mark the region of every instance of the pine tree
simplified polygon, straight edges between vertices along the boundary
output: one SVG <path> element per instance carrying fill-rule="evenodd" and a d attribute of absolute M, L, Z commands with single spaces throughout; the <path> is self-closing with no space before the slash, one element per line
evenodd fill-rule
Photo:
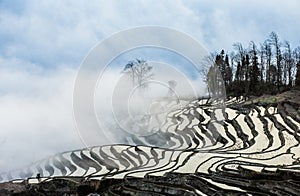
<path fill-rule="evenodd" d="M 254 42 L 251 42 L 252 47 L 251 54 L 251 67 L 249 71 L 250 81 L 249 89 L 252 94 L 258 94 L 258 91 L 257 93 L 259 83 L 257 82 L 259 81 L 260 73 L 258 66 L 257 56 L 256 45 L 255 46 Z"/>
<path fill-rule="evenodd" d="M 260 89 L 258 88 L 259 86 L 259 79 L 260 71 L 258 67 L 257 61 L 254 61 L 251 67 L 250 78 L 250 86 L 251 84 L 250 88 L 251 92 L 253 92 L 255 94 L 260 93 L 256 90 Z M 255 56 L 254 58 L 256 58 Z"/>
<path fill-rule="evenodd" d="M 240 82 L 241 78 L 241 66 L 240 62 L 238 62 L 235 75 L 235 81 Z"/>
<path fill-rule="evenodd" d="M 225 67 L 225 85 L 229 86 L 228 85 L 232 82 L 232 76 L 233 76 L 231 67 L 230 67 L 228 55 L 226 55 L 225 58 L 225 63 L 224 61 Z"/>
<path fill-rule="evenodd" d="M 295 85 L 296 87 L 300 87 L 300 60 L 297 64 L 297 69 L 296 74 L 295 78 L 296 77 L 295 81 Z"/>

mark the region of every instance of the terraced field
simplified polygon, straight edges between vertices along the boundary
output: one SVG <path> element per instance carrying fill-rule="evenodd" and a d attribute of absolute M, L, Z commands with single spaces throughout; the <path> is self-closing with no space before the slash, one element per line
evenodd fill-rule
<path fill-rule="evenodd" d="M 197 100 L 190 103 L 183 108 L 169 113 L 163 126 L 155 134 L 143 137 L 134 137 L 130 138 L 138 145 L 115 145 L 101 146 L 61 153 L 38 162 L 25 169 L 1 174 L 0 180 L 4 181 L 8 180 L 27 179 L 31 183 L 58 178 L 80 179 L 89 181 L 96 180 L 102 180 L 96 192 L 106 195 L 229 195 L 298 195 L 300 190 L 300 121 L 297 106 L 287 101 L 269 104 L 256 103 L 252 104 L 238 104 L 235 100 L 223 110 L 207 104 L 202 100 Z M 158 139 L 161 147 L 152 146 Z"/>

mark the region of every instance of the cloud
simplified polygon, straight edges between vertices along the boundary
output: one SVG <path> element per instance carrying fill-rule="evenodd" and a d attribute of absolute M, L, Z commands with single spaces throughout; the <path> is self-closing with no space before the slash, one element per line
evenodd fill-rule
<path fill-rule="evenodd" d="M 13 9 L 2 9 L 0 13 L 0 22 L 1 26 L 0 33 L 0 41 L 5 44 L 0 47 L 1 53 L 7 57 L 17 57 L 47 66 L 54 66 L 61 62 L 78 65 L 91 48 L 98 42 L 111 34 L 130 27 L 144 25 L 162 25 L 180 29 L 187 31 L 190 29 L 197 29 L 198 17 L 191 11 L 182 5 L 180 1 L 169 3 L 169 6 L 161 2 L 153 3 L 147 0 L 143 3 L 139 3 L 140 1 L 125 2 L 121 1 L 111 1 L 109 4 L 102 1 L 90 1 L 87 3 L 84 1 L 47 1 L 39 2 L 32 0 L 21 3 L 22 11 L 17 12 Z M 169 21 L 175 22 L 171 26 Z"/>
<path fill-rule="evenodd" d="M 229 2 L 225 0 L 214 1 L 205 0 L 201 1 L 187 1 L 187 7 L 195 12 L 200 18 L 204 18 L 204 22 L 199 27 L 205 36 L 205 43 L 210 50 L 220 50 L 223 48 L 226 50 L 232 50 L 232 44 L 238 41 L 247 46 L 250 41 L 261 42 L 267 38 L 272 30 L 278 33 L 282 39 L 290 40 L 293 46 L 296 47 L 299 42 L 300 44 L 299 36 L 297 35 L 300 30 L 300 26 L 297 25 L 300 14 L 295 7 L 300 7 L 300 2 L 296 0 L 291 0 L 284 2 L 279 0 L 253 1 L 249 2 L 245 1 L 235 0 Z"/>
<path fill-rule="evenodd" d="M 0 159 L 0 171 L 4 171 L 8 169 L 14 169 L 25 165 L 31 162 L 59 152 L 83 147 L 75 129 L 72 112 L 72 95 L 73 85 L 77 70 L 64 67 L 51 72 L 44 73 L 34 65 L 14 59 L 10 60 L 0 58 L 1 67 L 0 78 L 0 116 L 1 120 L 0 127 L 1 132 L 0 149 L 1 156 Z"/>
<path fill-rule="evenodd" d="M 48 66 L 55 66 L 60 62 L 69 63 L 77 66 L 92 47 L 100 41 L 112 34 L 131 27 L 143 25 L 160 25 L 174 28 L 189 34 L 205 45 L 210 50 L 219 50 L 223 47 L 230 50 L 232 43 L 236 41 L 247 43 L 253 39 L 259 41 L 263 40 L 272 31 L 278 32 L 283 39 L 287 39 L 296 44 L 300 42 L 297 33 L 300 29 L 297 20 L 300 15 L 295 7 L 299 7 L 299 1 L 291 0 L 287 2 L 277 1 L 254 1 L 245 4 L 245 1 L 198 1 L 139 1 L 135 0 L 127 1 L 109 1 L 111 2 L 93 0 L 88 2 L 82 1 L 45 1 L 41 2 L 34 0 L 12 4 L 7 0 L 3 0 L 0 4 L 0 22 L 1 26 L 0 33 L 0 40 L 2 44 L 0 50 L 3 55 L 11 57 L 15 56 Z"/>
<path fill-rule="evenodd" d="M 22 167 L 56 153 L 85 147 L 81 140 L 80 135 L 87 142 L 86 137 L 92 137 L 98 140 L 92 145 L 100 145 L 127 142 L 122 138 L 111 138 L 106 141 L 106 137 L 115 137 L 111 122 L 113 116 L 107 119 L 112 109 L 110 104 L 119 103 L 126 103 L 130 101 L 130 97 L 124 97 L 122 93 L 112 102 L 112 94 L 116 93 L 115 89 L 119 84 L 130 86 L 132 81 L 120 80 L 123 64 L 109 69 L 104 74 L 99 82 L 98 86 L 102 87 L 102 91 L 96 91 L 95 98 L 96 111 L 100 112 L 98 118 L 105 126 L 97 139 L 95 134 L 86 136 L 84 132 L 78 133 L 73 116 L 72 105 L 72 99 L 74 84 L 76 78 L 77 70 L 66 65 L 61 65 L 57 68 L 52 70 L 44 69 L 35 64 L 17 59 L 8 59 L 0 58 L 0 109 L 0 118 L 3 119 L 0 125 L 1 134 L 0 147 L 0 171 L 5 171 Z M 166 96 L 169 90 L 168 85 L 168 80 L 174 80 L 178 83 L 174 92 L 181 98 L 187 98 L 196 97 L 204 94 L 205 86 L 201 78 L 192 79 L 188 76 L 184 74 L 182 70 L 172 64 L 165 64 L 162 62 L 149 62 L 154 68 L 154 76 L 153 81 L 150 85 L 150 93 L 152 98 L 157 98 Z M 140 109 L 144 107 L 145 100 L 139 99 L 134 102 L 134 109 Z M 112 134 L 104 133 L 111 130 Z"/>

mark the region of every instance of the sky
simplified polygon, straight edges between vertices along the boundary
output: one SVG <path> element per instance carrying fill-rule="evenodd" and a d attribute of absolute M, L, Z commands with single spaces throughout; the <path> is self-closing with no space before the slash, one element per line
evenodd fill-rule
<path fill-rule="evenodd" d="M 97 44 L 113 34 L 129 28 L 150 25 L 169 27 L 185 33 L 191 36 L 205 47 L 208 52 L 219 51 L 224 48 L 226 52 L 232 49 L 232 43 L 241 42 L 246 48 L 251 40 L 259 43 L 266 39 L 272 31 L 276 31 L 281 40 L 288 40 L 293 48 L 300 45 L 300 36 L 299 13 L 300 1 L 296 0 L 262 0 L 247 1 L 243 0 L 165 0 L 161 1 L 143 0 L 113 0 L 109 1 L 97 0 L 86 1 L 82 0 L 25 0 L 0 0 L 0 155 L 0 171 L 9 168 L 12 164 L 16 167 L 28 162 L 59 152 L 83 147 L 74 122 L 72 107 L 72 96 L 76 75 L 82 61 Z"/>

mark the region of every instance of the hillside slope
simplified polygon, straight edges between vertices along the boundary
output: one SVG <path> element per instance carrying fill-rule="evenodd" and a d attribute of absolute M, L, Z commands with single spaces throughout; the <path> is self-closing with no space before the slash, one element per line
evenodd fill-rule
<path fill-rule="evenodd" d="M 27 179 L 27 183 L 32 184 L 25 189 L 18 188 L 14 191 L 24 193 L 28 191 L 49 195 L 56 194 L 52 186 L 64 187 L 67 194 L 73 194 L 77 192 L 84 195 L 90 192 L 97 192 L 103 195 L 220 195 L 228 194 L 251 195 L 297 195 L 300 190 L 300 146 L 299 91 L 291 91 L 274 96 L 263 96 L 243 102 L 235 103 L 231 102 L 224 111 L 218 107 L 203 104 L 202 100 L 193 101 L 184 108 L 173 112 L 169 114 L 161 131 L 156 133 L 164 139 L 169 148 L 163 148 L 141 145 L 117 145 L 101 146 L 61 153 L 38 162 L 23 170 L 1 174 L 0 179 L 4 180 Z M 52 189 L 42 188 L 51 182 Z M 67 179 L 75 181 L 69 184 L 61 179 Z M 2 192 L 9 189 L 2 187 Z M 10 182 L 7 187 L 14 185 Z M 41 184 L 32 185 L 37 182 Z"/>

